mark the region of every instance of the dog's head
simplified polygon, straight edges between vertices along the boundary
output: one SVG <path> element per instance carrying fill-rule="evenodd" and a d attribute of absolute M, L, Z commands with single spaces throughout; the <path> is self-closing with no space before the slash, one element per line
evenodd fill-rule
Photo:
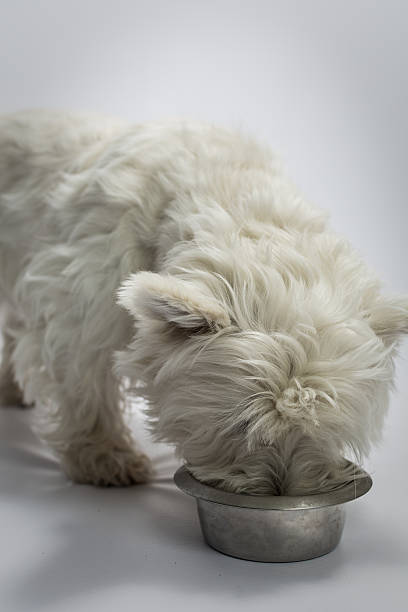
<path fill-rule="evenodd" d="M 408 331 L 408 300 L 404 298 L 386 298 L 381 296 L 375 283 L 356 277 L 349 264 L 334 282 L 321 271 L 319 278 L 287 276 L 278 270 L 258 265 L 249 274 L 241 272 L 246 266 L 236 264 L 229 279 L 213 271 L 197 273 L 194 281 L 176 275 L 141 272 L 130 277 L 121 287 L 119 301 L 135 318 L 136 334 L 128 349 L 117 353 L 117 370 L 138 384 L 137 393 L 147 398 L 149 423 L 155 438 L 175 445 L 179 456 L 183 457 L 192 473 L 200 480 L 231 491 L 255 494 L 300 494 L 328 490 L 353 475 L 343 456 L 348 449 L 359 462 L 367 454 L 372 444 L 379 441 L 393 377 L 393 358 L 399 337 Z"/>

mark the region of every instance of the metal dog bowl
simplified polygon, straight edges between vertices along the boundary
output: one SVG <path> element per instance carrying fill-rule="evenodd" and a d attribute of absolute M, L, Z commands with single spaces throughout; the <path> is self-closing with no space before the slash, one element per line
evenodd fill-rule
<path fill-rule="evenodd" d="M 201 528 L 205 541 L 213 548 L 225 554 L 247 560 L 267 562 L 288 562 L 305 560 L 321 556 L 333 550 L 339 542 L 343 531 L 345 516 L 344 504 L 357 498 L 368 492 L 372 485 L 372 479 L 363 469 L 355 467 L 358 478 L 328 493 L 300 496 L 257 496 L 231 493 L 203 484 L 192 476 L 185 466 L 181 466 L 174 475 L 175 484 L 184 492 L 196 498 Z"/>

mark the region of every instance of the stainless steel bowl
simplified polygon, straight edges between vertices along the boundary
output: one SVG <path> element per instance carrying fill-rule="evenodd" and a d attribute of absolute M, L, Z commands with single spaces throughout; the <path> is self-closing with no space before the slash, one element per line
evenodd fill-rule
<path fill-rule="evenodd" d="M 267 562 L 288 562 L 305 560 L 321 556 L 333 550 L 339 542 L 343 531 L 345 516 L 344 504 L 357 498 L 368 492 L 372 485 L 372 479 L 366 472 L 356 466 L 356 479 L 329 493 L 300 496 L 255 496 L 231 493 L 203 484 L 193 477 L 185 466 L 181 466 L 174 475 L 175 484 L 184 492 L 195 497 L 202 531 L 205 541 L 213 548 L 225 554 L 247 560 Z"/>

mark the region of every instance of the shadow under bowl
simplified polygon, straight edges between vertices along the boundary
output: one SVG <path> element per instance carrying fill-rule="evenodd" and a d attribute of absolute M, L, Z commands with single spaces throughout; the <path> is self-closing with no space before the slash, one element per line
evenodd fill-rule
<path fill-rule="evenodd" d="M 356 478 L 332 491 L 326 493 L 298 496 L 257 496 L 227 492 L 202 483 L 192 476 L 185 465 L 176 470 L 174 477 L 175 484 L 184 492 L 196 498 L 199 517 L 204 540 L 213 548 L 227 555 L 247 560 L 266 562 L 290 562 L 311 559 L 328 553 L 334 549 L 340 541 L 345 521 L 345 504 L 360 497 L 369 491 L 372 485 L 372 479 L 365 471 L 356 466 Z"/>

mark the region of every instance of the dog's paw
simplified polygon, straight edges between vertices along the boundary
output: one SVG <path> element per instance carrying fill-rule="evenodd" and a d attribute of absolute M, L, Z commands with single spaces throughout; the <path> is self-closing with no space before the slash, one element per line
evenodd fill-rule
<path fill-rule="evenodd" d="M 72 449 L 62 457 L 62 466 L 66 474 L 75 482 L 83 484 L 91 484 L 99 486 L 126 486 L 148 482 L 152 478 L 154 471 L 150 460 L 145 454 L 133 449 L 110 449 L 90 445 L 77 449 Z"/>

